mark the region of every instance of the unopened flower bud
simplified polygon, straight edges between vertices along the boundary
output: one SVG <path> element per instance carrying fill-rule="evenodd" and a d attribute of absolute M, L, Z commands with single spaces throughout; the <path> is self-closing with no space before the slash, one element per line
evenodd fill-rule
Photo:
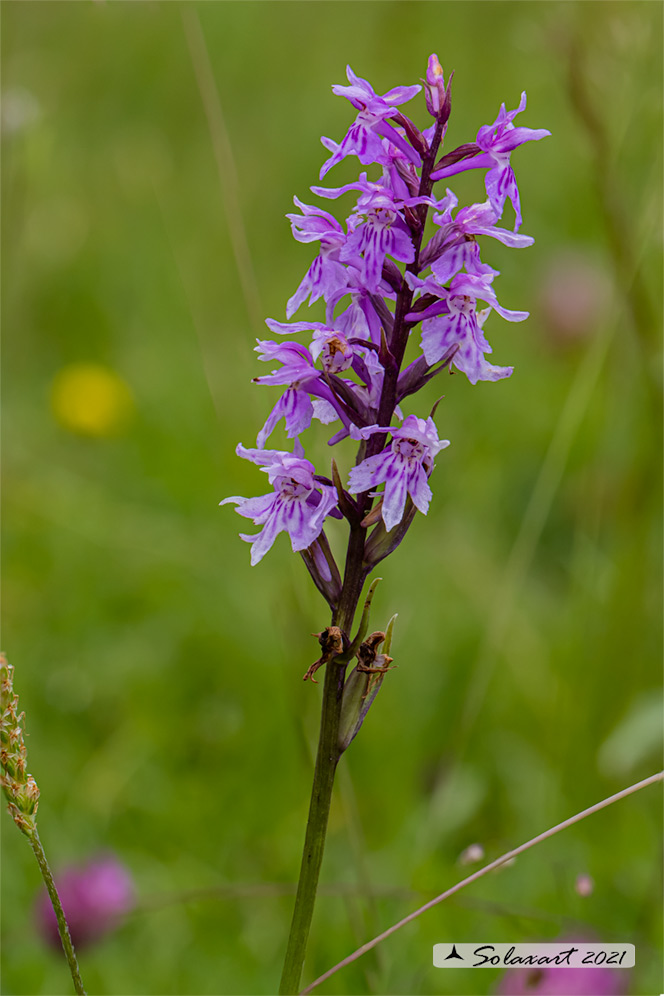
<path fill-rule="evenodd" d="M 445 87 L 443 69 L 436 54 L 432 53 L 429 58 L 426 75 L 426 81 L 424 90 L 427 109 L 433 117 L 437 117 L 440 110 L 443 106 L 445 98 Z"/>

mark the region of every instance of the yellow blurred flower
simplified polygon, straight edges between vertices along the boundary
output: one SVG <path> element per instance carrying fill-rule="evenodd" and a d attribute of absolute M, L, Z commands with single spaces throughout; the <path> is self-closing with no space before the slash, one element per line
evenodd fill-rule
<path fill-rule="evenodd" d="M 51 390 L 51 407 L 58 422 L 67 429 L 78 434 L 99 437 L 112 436 L 123 430 L 131 418 L 134 406 L 132 394 L 126 382 L 111 368 L 95 363 L 73 363 L 60 370 L 54 379 Z"/>

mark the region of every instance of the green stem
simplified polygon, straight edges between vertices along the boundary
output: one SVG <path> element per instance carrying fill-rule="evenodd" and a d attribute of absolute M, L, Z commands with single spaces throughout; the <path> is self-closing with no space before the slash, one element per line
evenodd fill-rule
<path fill-rule="evenodd" d="M 338 740 L 343 686 L 346 664 L 334 661 L 327 664 L 324 684 L 320 735 L 301 868 L 292 921 L 279 992 L 283 996 L 299 993 L 301 975 L 317 890 L 320 869 L 323 855 L 335 773 L 339 755 Z"/>
<path fill-rule="evenodd" d="M 348 653 L 326 664 L 319 739 L 303 853 L 292 921 L 279 991 L 280 996 L 291 996 L 298 993 L 316 896 L 319 876 L 323 855 L 336 768 L 341 752 L 339 748 L 339 731 L 343 688 L 348 661 Z M 360 527 L 351 528 L 345 571 L 344 583 L 339 605 L 333 615 L 332 624 L 340 627 L 345 634 L 350 633 L 366 573 L 363 563 L 364 544 L 366 531 Z"/>
<path fill-rule="evenodd" d="M 37 832 L 36 827 L 27 835 L 36 858 L 56 916 L 59 934 L 73 981 L 75 992 L 81 996 L 86 996 L 79 970 L 78 964 L 65 915 L 45 853 Z"/>

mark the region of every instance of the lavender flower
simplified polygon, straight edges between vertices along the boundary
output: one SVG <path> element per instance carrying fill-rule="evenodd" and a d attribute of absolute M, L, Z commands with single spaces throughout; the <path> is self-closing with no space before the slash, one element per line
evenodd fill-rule
<path fill-rule="evenodd" d="M 362 193 L 348 222 L 353 232 L 347 239 L 340 253 L 340 259 L 359 268 L 362 285 L 369 291 L 378 291 L 381 281 L 384 261 L 387 254 L 403 262 L 412 262 L 415 252 L 410 231 L 399 213 L 400 202 L 389 187 L 381 183 L 368 183 L 366 173 L 362 173 L 359 180 L 337 188 L 312 187 L 312 191 L 320 196 L 335 198 L 351 190 L 358 190 Z"/>
<path fill-rule="evenodd" d="M 500 218 L 506 199 L 510 200 L 514 207 L 516 218 L 514 229 L 517 232 L 521 224 L 520 200 L 515 178 L 510 162 L 510 155 L 514 149 L 528 141 L 539 140 L 551 134 L 547 129 L 516 128 L 513 123 L 514 117 L 526 108 L 526 95 L 523 91 L 519 107 L 507 113 L 504 102 L 493 124 L 481 127 L 478 132 L 476 142 L 471 148 L 478 153 L 471 159 L 450 164 L 434 171 L 431 178 L 435 181 L 469 169 L 490 167 L 485 179 L 486 192 L 496 213 Z"/>
<path fill-rule="evenodd" d="M 251 555 L 252 566 L 259 562 L 273 544 L 276 537 L 282 530 L 289 533 L 293 551 L 298 552 L 310 547 L 321 533 L 324 520 L 336 505 L 338 500 L 334 486 L 316 483 L 314 466 L 302 456 L 275 450 L 247 449 L 240 444 L 236 451 L 238 455 L 260 466 L 267 474 L 274 489 L 273 493 L 254 498 L 232 497 L 226 499 L 219 504 L 238 503 L 237 514 L 253 519 L 254 524 L 264 526 L 257 535 L 241 535 L 242 539 L 252 544 Z"/>
<path fill-rule="evenodd" d="M 515 233 L 521 223 L 520 200 L 509 157 L 518 146 L 550 133 L 514 125 L 514 118 L 525 109 L 525 94 L 514 111 L 502 105 L 494 123 L 480 128 L 475 140 L 440 156 L 451 110 L 451 92 L 436 54 L 429 57 L 424 84 L 425 105 L 434 122 L 422 130 L 401 110 L 423 87 L 398 86 L 381 95 L 347 67 L 348 85 L 333 87 L 334 93 L 347 99 L 358 113 L 342 140 L 321 139 L 330 156 L 319 171 L 321 178 L 345 158 L 355 155 L 365 167 L 378 167 L 374 176 L 364 169 L 357 180 L 335 187 L 311 186 L 312 193 L 331 201 L 353 192 L 356 201 L 344 223 L 321 208 L 293 198 L 299 213 L 287 214 L 296 241 L 319 244 L 319 251 L 286 306 L 286 322 L 268 319 L 266 325 L 278 336 L 308 335 L 306 343 L 259 340 L 256 349 L 262 361 L 276 364 L 269 373 L 255 378 L 256 384 L 283 388 L 257 437 L 257 449 L 238 448 L 237 453 L 267 471 L 274 491 L 256 498 L 229 498 L 240 513 L 262 527 L 258 534 L 241 537 L 252 544 L 251 563 L 258 564 L 280 531 L 286 531 L 334 611 L 345 587 L 359 595 L 368 572 L 401 542 L 417 510 L 426 514 L 433 496 L 429 483 L 436 455 L 449 441 L 440 441 L 433 420 L 409 414 L 399 429 L 392 422 L 404 418 L 398 405 L 449 365 L 465 373 L 472 384 L 510 377 L 513 367 L 492 365 L 485 326 L 494 311 L 508 321 L 523 321 L 528 312 L 502 308 L 492 287 L 499 272 L 481 258 L 483 236 L 515 249 L 531 245 L 532 237 Z M 333 446 L 350 437 L 362 444 L 345 493 L 335 465 L 330 477 L 321 476 L 304 456 L 300 438 L 315 421 L 334 426 L 328 441 Z M 354 538 L 353 579 L 342 580 L 322 529 L 329 515 L 347 519 Z M 435 181 L 471 169 L 485 170 L 486 202 L 459 207 L 456 193 L 447 187 L 442 198 L 434 193 Z M 297 310 L 322 298 L 325 303 L 325 322 L 291 321 Z M 264 447 L 280 424 L 295 443 L 294 453 Z M 514 205 L 517 218 L 514 233 L 498 225 L 507 199 Z M 403 367 L 411 339 L 422 354 Z M 436 229 L 428 241 L 423 240 L 428 212 Z M 385 487 L 375 507 L 376 488 Z M 362 546 L 355 534 L 362 530 Z"/>
<path fill-rule="evenodd" d="M 400 522 L 403 516 L 407 493 L 415 505 L 423 514 L 427 513 L 432 495 L 427 479 L 433 470 L 433 459 L 438 452 L 449 445 L 449 440 L 439 440 L 437 430 L 432 418 L 425 420 L 410 414 L 400 428 L 388 428 L 373 426 L 360 430 L 359 436 L 365 439 L 376 433 L 391 433 L 392 439 L 389 447 L 382 452 L 366 459 L 349 472 L 349 485 L 351 493 L 364 492 L 385 483 L 381 514 L 388 533 Z"/>
<path fill-rule="evenodd" d="M 515 177 L 510 162 L 510 154 L 514 149 L 528 141 L 538 140 L 551 134 L 543 128 L 537 130 L 521 127 L 515 127 L 513 123 L 515 116 L 526 108 L 526 95 L 523 91 L 519 106 L 514 110 L 507 113 L 504 102 L 493 125 L 481 127 L 477 135 L 477 145 L 489 155 L 492 161 L 492 167 L 486 175 L 485 180 L 486 193 L 499 218 L 502 213 L 506 199 L 511 200 L 516 216 L 514 230 L 518 231 L 522 221 L 519 195 Z"/>
<path fill-rule="evenodd" d="M 407 87 L 396 87 L 382 96 L 377 95 L 367 81 L 355 75 L 347 65 L 347 77 L 351 86 L 334 85 L 332 89 L 335 94 L 346 97 L 359 112 L 355 121 L 342 141 L 320 170 L 320 180 L 335 165 L 350 155 L 356 155 L 364 165 L 384 161 L 384 151 L 379 132 L 390 136 L 399 147 L 405 146 L 406 155 L 411 156 L 412 151 L 395 131 L 385 122 L 386 118 L 397 114 L 397 105 L 410 101 L 422 88 L 418 85 Z"/>
<path fill-rule="evenodd" d="M 287 317 L 291 318 L 308 296 L 310 305 L 322 296 L 327 300 L 339 286 L 343 286 L 345 282 L 345 268 L 339 261 L 339 251 L 343 248 L 346 237 L 340 224 L 333 216 L 319 208 L 304 204 L 295 197 L 293 202 L 302 210 L 302 215 L 288 214 L 294 238 L 301 242 L 320 241 L 321 252 L 314 260 L 295 293 L 288 301 L 286 311 Z"/>
<path fill-rule="evenodd" d="M 297 343 L 279 343 L 259 340 L 255 350 L 261 354 L 260 359 L 266 361 L 275 360 L 282 363 L 282 367 L 265 376 L 254 378 L 254 383 L 267 384 L 289 385 L 270 413 L 257 438 L 257 446 L 262 449 L 281 417 L 285 419 L 287 433 L 289 437 L 296 437 L 310 425 L 314 412 L 307 387 L 320 376 L 314 368 L 314 361 L 309 350 Z"/>
<path fill-rule="evenodd" d="M 448 188 L 442 202 L 428 201 L 436 212 L 433 216 L 434 223 L 439 226 L 439 231 L 431 241 L 421 262 L 431 266 L 432 272 L 440 284 L 444 284 L 465 267 L 466 272 L 480 275 L 490 269 L 480 262 L 480 249 L 475 237 L 479 235 L 487 235 L 512 248 L 527 247 L 535 241 L 531 237 L 510 232 L 495 225 L 498 215 L 488 200 L 481 204 L 474 204 L 459 211 L 453 220 L 452 213 L 459 203 L 456 195 Z"/>
<path fill-rule="evenodd" d="M 112 855 L 105 855 L 83 864 L 67 868 L 55 879 L 74 944 L 78 947 L 92 943 L 119 926 L 124 918 L 134 907 L 134 885 L 129 871 Z M 56 917 L 46 891 L 38 897 L 35 910 L 39 930 L 45 942 L 56 948 L 61 947 Z"/>
<path fill-rule="evenodd" d="M 511 375 L 513 368 L 492 366 L 484 358 L 484 354 L 493 352 L 481 329 L 491 309 L 477 313 L 477 300 L 482 299 L 508 321 L 523 321 L 529 316 L 527 312 L 510 311 L 500 306 L 490 285 L 495 272 L 490 270 L 481 275 L 460 273 L 453 277 L 448 288 L 441 288 L 433 278 L 422 281 L 407 274 L 409 282 L 413 288 L 440 294 L 439 301 L 421 313 L 420 317 L 429 316 L 423 321 L 421 344 L 425 358 L 430 365 L 437 363 L 453 347 L 457 348 L 450 363 L 466 374 L 471 384 L 476 384 L 478 380 L 497 380 Z"/>

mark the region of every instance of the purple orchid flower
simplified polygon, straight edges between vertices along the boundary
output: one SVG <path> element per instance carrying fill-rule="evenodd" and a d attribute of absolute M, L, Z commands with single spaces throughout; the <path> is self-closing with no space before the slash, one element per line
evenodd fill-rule
<path fill-rule="evenodd" d="M 489 200 L 462 208 L 453 220 L 452 213 L 458 205 L 458 197 L 449 188 L 441 201 L 430 201 L 436 212 L 433 216 L 434 223 L 439 226 L 439 230 L 421 255 L 420 261 L 423 267 L 430 266 L 439 283 L 444 284 L 463 268 L 468 272 L 480 276 L 489 272 L 491 268 L 481 263 L 479 246 L 474 238 L 479 235 L 486 235 L 512 248 L 522 248 L 533 244 L 534 238 L 495 226 L 498 216 Z M 491 271 L 495 276 L 499 271 Z"/>
<path fill-rule="evenodd" d="M 347 77 L 351 86 L 334 85 L 333 92 L 337 95 L 346 97 L 359 112 L 355 121 L 339 145 L 328 140 L 323 141 L 327 148 L 333 147 L 333 155 L 321 166 L 320 179 L 335 165 L 350 155 L 356 155 L 362 164 L 383 163 L 386 158 L 380 135 L 387 137 L 404 152 L 407 157 L 417 165 L 421 164 L 420 158 L 396 130 L 386 122 L 386 118 L 397 114 L 397 106 L 412 99 L 421 89 L 420 85 L 395 87 L 382 96 L 377 95 L 369 83 L 354 74 L 351 68 L 347 66 Z"/>
<path fill-rule="evenodd" d="M 362 287 L 349 284 L 345 289 L 339 290 L 328 302 L 326 318 L 327 324 L 339 330 L 348 339 L 356 338 L 370 341 L 379 346 L 380 341 L 381 322 L 366 290 Z M 351 296 L 351 303 L 335 317 L 334 310 L 341 299 L 347 295 Z"/>
<path fill-rule="evenodd" d="M 351 367 L 354 357 L 354 350 L 344 335 L 334 329 L 315 329 L 311 346 L 311 353 L 315 361 L 320 357 L 324 370 L 328 373 L 339 373 Z"/>
<path fill-rule="evenodd" d="M 310 349 L 310 355 L 312 363 L 323 354 L 323 365 L 326 372 L 336 372 L 348 368 L 351 364 L 353 356 L 353 350 L 346 338 L 336 327 L 319 322 L 298 322 L 282 323 L 272 319 L 267 319 L 266 323 L 271 330 L 281 335 L 288 335 L 308 331 L 313 333 Z"/>
<path fill-rule="evenodd" d="M 349 472 L 349 490 L 355 494 L 367 491 L 385 482 L 382 509 L 382 516 L 387 532 L 391 531 L 402 519 L 407 495 L 410 494 L 413 503 L 423 514 L 427 513 L 432 495 L 427 479 L 433 470 L 433 460 L 438 452 L 449 445 L 449 440 L 439 440 L 437 429 L 431 417 L 425 420 L 409 414 L 400 428 L 371 426 L 358 430 L 351 430 L 351 434 L 365 439 L 376 433 L 390 433 L 392 437 L 390 445 L 380 453 L 366 459 Z"/>
<path fill-rule="evenodd" d="M 490 284 L 494 271 L 480 276 L 472 274 L 458 274 L 452 279 L 449 289 L 440 287 L 432 278 L 421 280 L 410 274 L 406 275 L 410 286 L 436 294 L 440 300 L 419 314 L 407 317 L 423 318 L 421 346 L 428 364 L 432 365 L 442 359 L 452 347 L 458 346 L 450 363 L 465 374 L 473 385 L 479 380 L 497 380 L 511 375 L 513 368 L 492 366 L 484 358 L 484 354 L 493 352 L 482 331 L 482 327 L 490 309 L 478 315 L 476 301 L 481 298 L 508 321 L 521 321 L 528 317 L 528 312 L 511 311 L 500 306 Z"/>
<path fill-rule="evenodd" d="M 505 202 L 509 198 L 513 205 L 516 217 L 514 231 L 518 231 L 522 221 L 519 195 L 515 177 L 510 162 L 510 154 L 514 149 L 528 141 L 539 140 L 550 135 L 547 129 L 533 129 L 522 127 L 515 127 L 513 123 L 515 116 L 526 108 L 526 94 L 524 90 L 518 107 L 510 112 L 506 111 L 504 102 L 501 106 L 498 116 L 492 125 L 482 126 L 477 135 L 477 143 L 480 149 L 492 158 L 492 167 L 486 175 L 485 180 L 486 191 L 492 206 L 500 218 Z"/>
<path fill-rule="evenodd" d="M 281 368 L 261 377 L 254 378 L 255 383 L 273 385 L 288 385 L 286 390 L 272 410 L 257 437 L 257 447 L 262 448 L 280 420 L 284 418 L 288 438 L 296 437 L 310 426 L 314 412 L 308 390 L 313 388 L 320 375 L 315 369 L 313 358 L 307 348 L 297 343 L 279 343 L 259 340 L 256 349 L 263 361 L 277 361 L 283 364 Z"/>
<path fill-rule="evenodd" d="M 428 481 L 435 454 L 449 442 L 439 440 L 433 421 L 408 416 L 399 429 L 384 427 L 403 417 L 398 404 L 450 365 L 463 372 L 472 384 L 510 377 L 513 368 L 489 364 L 490 347 L 482 328 L 492 309 L 509 321 L 523 321 L 529 313 L 502 308 L 491 285 L 499 272 L 480 258 L 481 235 L 515 248 L 529 246 L 534 239 L 516 232 L 521 223 L 519 197 L 510 163 L 511 152 L 521 144 L 548 136 L 547 130 L 516 127 L 513 119 L 526 108 L 525 93 L 518 107 L 508 112 L 503 104 L 494 123 L 480 128 L 476 138 L 439 157 L 450 114 L 450 84 L 435 53 L 429 58 L 424 85 L 425 106 L 435 123 L 421 131 L 399 108 L 420 91 L 421 86 L 397 87 L 381 95 L 347 67 L 348 85 L 332 87 L 335 94 L 347 98 L 358 114 L 341 142 L 321 138 L 329 154 L 319 176 L 350 155 L 380 167 L 380 175 L 370 181 L 365 170 L 356 181 L 334 188 L 311 186 L 313 194 L 331 200 L 353 190 L 357 201 L 343 224 L 327 211 L 294 198 L 296 211 L 287 215 L 296 241 L 318 244 L 318 252 L 286 306 L 286 322 L 267 319 L 266 324 L 277 337 L 309 333 L 308 345 L 259 340 L 257 350 L 263 362 L 278 361 L 275 369 L 253 380 L 259 384 L 284 388 L 257 437 L 257 450 L 237 450 L 273 475 L 274 494 L 254 499 L 234 498 L 239 512 L 263 527 L 257 536 L 243 537 L 252 543 L 252 564 L 261 559 L 279 531 L 288 530 L 294 549 L 302 550 L 313 579 L 335 610 L 342 582 L 324 535 L 310 544 L 327 513 L 371 526 L 382 513 L 383 523 L 371 533 L 372 548 L 362 562 L 362 570 L 388 554 L 403 539 L 417 508 L 426 513 L 431 497 Z M 352 491 L 362 496 L 355 503 L 342 492 L 335 465 L 332 469 L 338 508 L 326 477 L 313 477 L 313 466 L 304 459 L 299 437 L 315 419 L 326 425 L 335 423 L 328 446 L 347 438 L 367 439 L 376 433 L 391 433 L 389 444 L 351 470 Z M 456 194 L 448 188 L 443 198 L 434 193 L 434 181 L 471 169 L 485 169 L 486 201 L 459 208 Z M 287 436 L 296 440 L 294 454 L 263 448 L 282 419 Z M 325 321 L 301 322 L 291 320 L 302 304 L 321 300 L 325 302 Z M 421 324 L 421 355 L 403 367 L 414 328 Z M 514 205 L 516 220 L 514 232 L 498 226 L 507 199 Z M 371 511 L 368 489 L 385 484 L 381 504 Z M 436 227 L 433 237 L 419 248 L 428 215 Z M 321 580 L 329 567 L 336 580 L 326 586 Z M 287 477 L 284 460 L 298 470 Z"/>
<path fill-rule="evenodd" d="M 301 242 L 320 241 L 320 253 L 313 261 L 296 291 L 287 304 L 286 314 L 289 319 L 309 296 L 310 305 L 321 297 L 326 300 L 340 288 L 346 287 L 347 273 L 345 266 L 339 262 L 339 252 L 345 243 L 346 237 L 342 227 L 336 219 L 326 211 L 303 203 L 295 196 L 294 203 L 302 210 L 302 215 L 291 213 L 286 216 L 291 222 L 291 226 L 294 237 Z"/>
<path fill-rule="evenodd" d="M 513 150 L 526 142 L 539 140 L 552 134 L 547 129 L 532 129 L 514 126 L 513 121 L 514 117 L 526 108 L 526 95 L 524 90 L 519 106 L 513 111 L 507 112 L 503 103 L 494 124 L 481 127 L 478 132 L 476 145 L 478 154 L 469 159 L 457 162 L 434 171 L 431 178 L 435 181 L 451 176 L 469 169 L 486 168 L 490 169 L 485 178 L 486 193 L 498 217 L 502 215 L 505 202 L 508 198 L 512 202 L 516 217 L 514 231 L 518 231 L 522 221 L 519 195 L 513 171 L 510 164 L 510 155 Z"/>
<path fill-rule="evenodd" d="M 309 427 L 314 416 L 326 424 L 339 418 L 348 426 L 348 417 L 331 389 L 314 366 L 315 359 L 323 353 L 323 365 L 326 372 L 333 373 L 346 368 L 354 359 L 353 351 L 344 338 L 333 330 L 320 327 L 320 323 L 293 323 L 315 329 L 311 351 L 298 343 L 278 343 L 270 341 L 259 341 L 255 351 L 259 353 L 262 361 L 279 361 L 283 366 L 264 376 L 254 378 L 254 383 L 270 385 L 287 385 L 287 389 L 271 411 L 257 438 L 257 447 L 262 448 L 280 420 L 284 418 L 288 438 L 294 438 Z M 273 322 L 275 326 L 282 324 Z"/>
<path fill-rule="evenodd" d="M 251 563 L 254 567 L 271 548 L 277 535 L 284 530 L 289 533 L 293 552 L 303 551 L 311 546 L 321 533 L 325 519 L 337 505 L 338 499 L 334 486 L 316 483 L 314 465 L 302 455 L 277 450 L 248 449 L 238 443 L 236 451 L 239 456 L 256 464 L 266 473 L 274 489 L 273 493 L 253 498 L 235 496 L 223 500 L 220 504 L 237 503 L 237 513 L 253 520 L 254 524 L 264 527 L 255 535 L 240 534 L 240 538 L 251 544 Z"/>
<path fill-rule="evenodd" d="M 361 190 L 361 195 L 349 221 L 353 229 L 340 253 L 340 260 L 359 267 L 362 284 L 371 292 L 378 292 L 381 283 L 384 262 L 387 255 L 404 262 L 412 262 L 415 252 L 410 231 L 400 214 L 399 209 L 403 202 L 395 200 L 392 191 L 382 183 L 367 182 L 366 173 L 362 173 L 359 181 L 336 188 L 311 187 L 312 191 L 320 196 L 335 198 L 352 189 Z"/>

